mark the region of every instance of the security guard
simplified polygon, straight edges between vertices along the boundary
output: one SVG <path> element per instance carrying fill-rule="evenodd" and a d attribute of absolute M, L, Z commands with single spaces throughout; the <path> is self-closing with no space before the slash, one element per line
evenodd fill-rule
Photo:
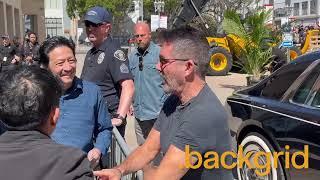
<path fill-rule="evenodd" d="M 133 78 L 128 66 L 128 61 L 124 52 L 120 49 L 120 45 L 115 42 L 110 36 L 112 16 L 105 8 L 97 6 L 88 10 L 84 17 L 87 36 L 93 47 L 88 52 L 86 56 L 81 76 L 82 79 L 96 83 L 101 89 L 103 95 L 107 103 L 108 110 L 112 117 L 112 124 L 117 127 L 120 133 L 124 138 L 125 131 L 126 117 L 132 101 L 134 90 Z"/>
<path fill-rule="evenodd" d="M 9 36 L 7 35 L 2 35 L 2 44 L 0 47 L 0 72 L 4 72 L 7 71 L 12 64 L 17 62 L 18 61 L 16 56 L 17 50 L 14 46 L 11 45 Z"/>

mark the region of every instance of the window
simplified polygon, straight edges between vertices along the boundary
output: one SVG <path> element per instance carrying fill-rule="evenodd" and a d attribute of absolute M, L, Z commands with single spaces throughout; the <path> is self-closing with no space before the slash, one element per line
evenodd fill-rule
<path fill-rule="evenodd" d="M 60 18 L 47 18 L 45 19 L 46 31 L 46 35 L 50 35 L 51 37 L 54 36 L 59 36 L 63 35 L 62 28 L 62 19 Z"/>
<path fill-rule="evenodd" d="M 308 15 L 308 1 L 304 1 L 306 2 L 302 2 L 302 15 Z"/>
<path fill-rule="evenodd" d="M 310 14 L 317 14 L 317 1 L 315 0 L 311 0 L 310 3 Z"/>
<path fill-rule="evenodd" d="M 310 64 L 309 61 L 308 63 L 290 64 L 280 69 L 274 74 L 270 77 L 268 82 L 266 82 L 265 86 L 262 90 L 261 92 L 261 96 L 271 99 L 280 100 L 281 98 L 294 81 L 298 78 L 301 74 Z"/>
<path fill-rule="evenodd" d="M 294 7 L 293 14 L 295 16 L 299 16 L 299 9 L 300 5 L 299 7 L 300 4 L 298 3 L 294 3 Z"/>
<path fill-rule="evenodd" d="M 320 108 L 320 90 L 319 88 L 313 100 L 312 101 L 311 106 L 313 107 Z"/>
<path fill-rule="evenodd" d="M 298 89 L 295 94 L 293 98 L 292 99 L 293 102 L 301 104 L 305 104 L 308 100 L 308 96 L 309 98 L 312 92 L 312 88 L 318 77 L 320 73 L 320 65 L 317 65 L 313 70 L 308 76 Z"/>

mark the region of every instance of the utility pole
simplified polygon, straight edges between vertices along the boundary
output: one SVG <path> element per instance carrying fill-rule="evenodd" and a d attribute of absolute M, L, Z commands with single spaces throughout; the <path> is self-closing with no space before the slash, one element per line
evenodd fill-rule
<path fill-rule="evenodd" d="M 143 23 L 144 20 L 144 9 L 143 0 L 140 1 L 140 7 L 142 12 L 141 19 Z"/>

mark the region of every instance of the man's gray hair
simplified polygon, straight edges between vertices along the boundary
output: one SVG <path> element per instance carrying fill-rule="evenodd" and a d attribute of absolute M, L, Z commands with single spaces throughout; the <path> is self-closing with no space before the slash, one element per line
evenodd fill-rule
<path fill-rule="evenodd" d="M 198 75 L 203 79 L 204 79 L 207 72 L 209 61 L 210 61 L 209 52 L 210 47 L 209 46 L 204 35 L 199 31 L 193 28 L 189 27 L 183 27 L 181 28 L 175 29 L 161 32 L 158 41 L 160 44 L 164 43 L 168 43 L 172 44 L 173 48 L 172 53 L 174 57 L 172 58 L 183 59 L 192 59 L 197 66 L 195 68 Z"/>

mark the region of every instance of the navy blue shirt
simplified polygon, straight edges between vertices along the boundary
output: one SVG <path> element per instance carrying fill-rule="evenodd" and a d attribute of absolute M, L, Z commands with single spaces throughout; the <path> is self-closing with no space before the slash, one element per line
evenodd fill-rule
<path fill-rule="evenodd" d="M 73 85 L 60 99 L 60 116 L 55 130 L 52 135 L 52 139 L 61 144 L 68 145 L 81 149 L 86 152 L 90 151 L 94 147 L 99 149 L 103 155 L 106 153 L 109 147 L 111 140 L 111 135 L 112 127 L 111 120 L 107 111 L 104 99 L 102 97 L 98 86 L 94 84 L 75 77 Z"/>
<path fill-rule="evenodd" d="M 127 79 L 133 79 L 128 66 L 128 61 L 124 52 L 120 49 L 120 45 L 114 41 L 110 36 L 100 45 L 99 49 L 94 47 L 88 51 L 85 59 L 83 68 L 81 78 L 88 81 L 93 82 L 99 86 L 101 90 L 103 96 L 107 102 L 109 113 L 117 109 L 119 104 L 120 96 L 121 91 L 119 81 Z"/>
<path fill-rule="evenodd" d="M 152 42 L 151 41 L 149 46 L 143 54 L 140 54 L 138 50 L 134 49 L 128 58 L 129 60 L 129 66 L 134 78 L 134 83 L 136 91 L 134 97 L 134 102 L 133 104 L 135 117 L 142 121 L 147 120 L 156 119 L 160 112 L 166 97 L 165 93 L 162 86 L 163 79 L 160 74 L 156 67 L 159 60 L 160 47 Z M 142 58 L 143 69 L 139 69 L 139 58 L 143 57 Z"/>

